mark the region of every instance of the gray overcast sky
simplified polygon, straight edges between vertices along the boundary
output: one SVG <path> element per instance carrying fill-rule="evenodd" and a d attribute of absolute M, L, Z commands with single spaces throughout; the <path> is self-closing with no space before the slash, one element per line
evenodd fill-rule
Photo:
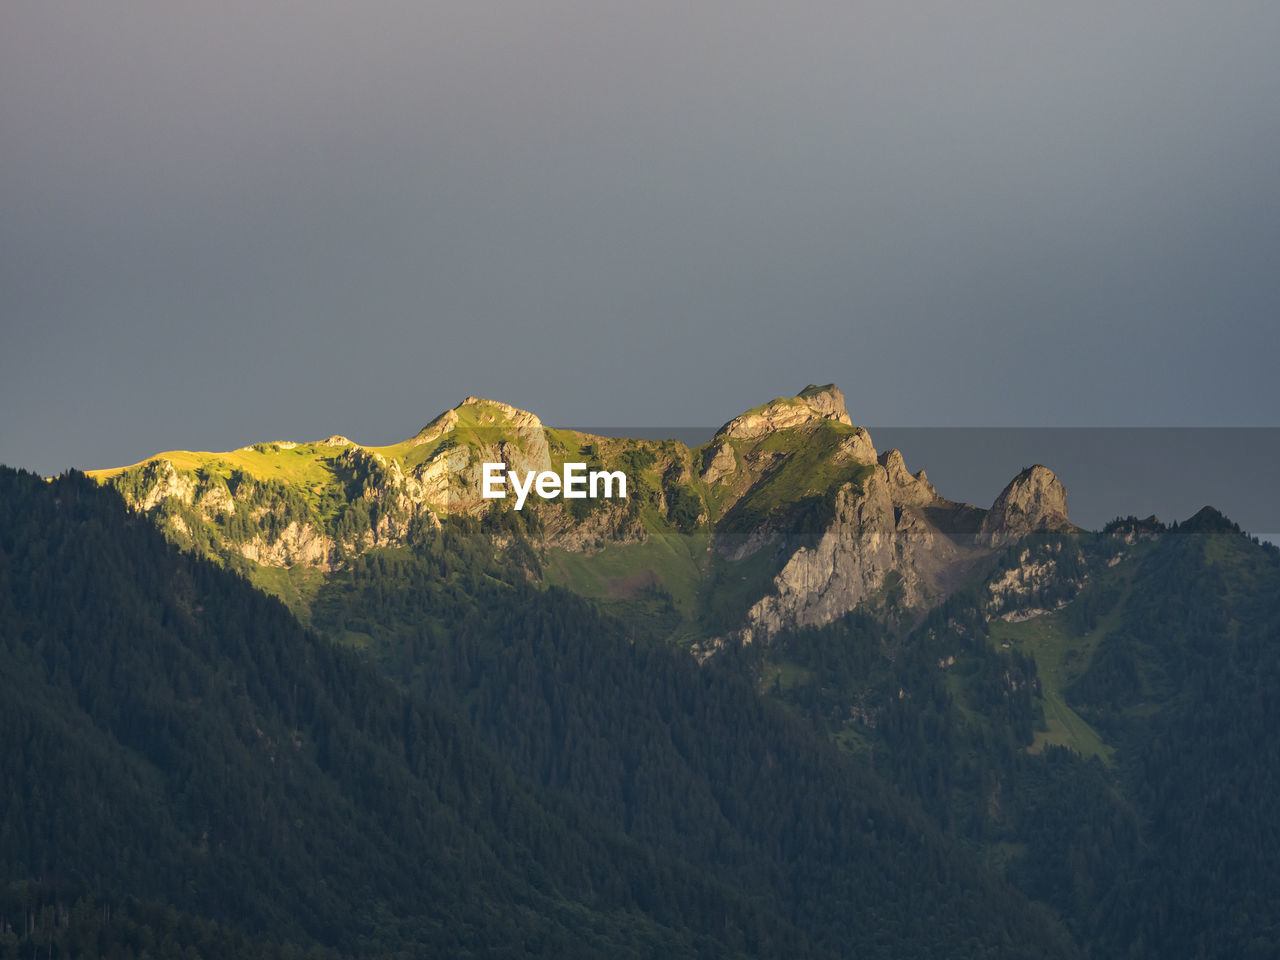
<path fill-rule="evenodd" d="M 1273 0 L 1078 2 L 704 2 L 335 3 L 330 0 L 76 3 L 7 0 L 0 7 L 0 461 L 46 471 L 132 462 L 167 447 L 225 449 L 268 438 L 314 439 L 338 431 L 370 444 L 399 440 L 468 393 L 507 400 L 560 424 L 717 424 L 756 402 L 816 382 L 837 381 L 857 423 L 916 425 L 1280 425 L 1280 393 L 1273 384 L 1280 304 L 1280 5 Z"/>

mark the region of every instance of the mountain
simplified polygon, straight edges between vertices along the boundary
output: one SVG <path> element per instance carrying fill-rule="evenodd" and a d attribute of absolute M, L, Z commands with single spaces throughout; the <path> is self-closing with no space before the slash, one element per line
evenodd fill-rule
<path fill-rule="evenodd" d="M 481 679 L 503 702 L 426 695 L 395 687 L 354 654 L 305 631 L 281 604 L 205 558 L 176 550 L 109 491 L 76 474 L 53 481 L 0 468 L 0 653 L 6 813 L 0 831 L 0 874 L 6 881 L 0 952 L 16 956 L 38 947 L 62 956 L 178 954 L 290 956 L 315 943 L 346 954 L 401 956 L 894 956 L 899 951 L 977 956 L 1072 956 L 1061 932 L 873 778 L 860 777 L 836 752 L 729 672 L 706 671 L 671 647 L 635 642 L 579 599 L 493 576 L 513 569 L 467 556 L 466 529 L 444 551 L 417 559 L 450 565 L 478 602 L 457 602 L 444 655 L 457 675 Z M 526 757 L 516 758 L 509 742 L 485 747 L 486 715 L 521 733 Z M 556 690 L 532 679 L 551 668 L 568 681 Z M 567 702 L 537 720 L 544 694 Z"/>
<path fill-rule="evenodd" d="M 273 941 L 317 942 L 354 953 L 479 952 L 489 956 L 523 955 L 527 940 L 552 953 L 643 954 L 658 948 L 696 956 L 709 942 L 730 955 L 776 952 L 756 934 L 804 944 L 785 922 L 745 903 L 683 866 L 581 822 L 579 813 L 543 804 L 450 716 L 425 700 L 407 698 L 346 652 L 305 633 L 282 606 L 204 560 L 177 552 L 129 516 L 116 497 L 73 475 L 50 483 L 6 470 L 0 476 L 0 609 L 6 694 L 0 707 L 6 746 L 7 809 L 0 834 L 0 862 L 7 882 L 29 881 L 64 897 L 85 894 L 126 907 L 135 896 L 162 902 Z"/>
<path fill-rule="evenodd" d="M 735 416 L 701 448 L 556 430 L 516 407 L 470 397 L 401 444 L 369 449 L 337 436 L 315 444 L 273 443 L 222 454 L 174 452 L 88 478 L 5 480 L 0 550 L 6 677 L 15 707 L 4 716 L 11 824 L 0 837 L 12 925 L 24 956 L 74 903 L 111 901 L 134 931 L 153 923 L 214 953 L 323 948 L 364 955 L 419 949 L 518 955 L 865 956 L 1263 957 L 1280 952 L 1280 851 L 1269 813 L 1280 775 L 1272 731 L 1280 718 L 1280 555 L 1209 507 L 1179 525 L 1126 517 L 1093 532 L 1070 524 L 1063 484 L 1041 464 L 1020 471 L 986 510 L 949 500 L 852 422 L 838 388 L 813 386 Z M 626 496 L 563 498 L 575 465 L 626 476 Z M 203 852 L 207 797 L 229 837 L 218 861 Z M 486 463 L 510 469 L 505 498 L 486 498 Z M 338 897 L 313 877 L 344 877 Z"/>
<path fill-rule="evenodd" d="M 753 408 L 726 423 L 705 446 L 691 449 L 681 443 L 609 438 L 545 427 L 535 415 L 502 403 L 469 397 L 399 445 L 366 448 L 337 435 L 316 443 L 275 442 L 226 453 L 169 452 L 133 466 L 91 473 L 118 490 L 133 508 L 152 515 L 176 542 L 233 564 L 289 603 L 305 619 L 314 585 L 370 550 L 419 544 L 447 518 L 502 515 L 513 549 L 523 551 L 530 575 L 603 601 L 632 599 L 656 588 L 669 596 L 679 615 L 671 634 L 706 656 L 730 640 L 764 639 L 786 627 L 823 625 L 864 603 L 881 601 L 890 592 L 899 606 L 920 611 L 936 604 L 994 557 L 999 548 L 1030 532 L 1070 528 L 1062 485 L 1045 466 L 1036 466 L 1015 477 L 987 511 L 940 497 L 923 472 L 909 473 L 898 450 L 877 452 L 866 429 L 853 426 L 840 389 L 826 384 Z M 484 499 L 482 468 L 499 461 L 515 472 L 562 472 L 567 462 L 625 474 L 629 488 L 626 499 L 532 499 L 517 511 L 514 498 Z"/>

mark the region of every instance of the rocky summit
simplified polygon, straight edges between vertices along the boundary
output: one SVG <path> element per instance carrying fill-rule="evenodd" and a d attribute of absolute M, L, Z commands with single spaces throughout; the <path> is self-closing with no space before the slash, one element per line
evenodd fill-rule
<path fill-rule="evenodd" d="M 1003 547 L 1033 533 L 1069 529 L 1065 488 L 1048 468 L 1037 464 L 1016 476 L 987 509 L 949 500 L 932 486 L 923 469 L 912 474 L 898 450 L 877 451 L 868 430 L 853 424 L 842 391 L 830 383 L 771 400 L 732 418 L 701 448 L 670 441 L 610 438 L 545 426 L 535 414 L 497 401 L 469 396 L 399 444 L 366 447 L 338 434 L 315 443 L 271 442 L 222 453 L 168 452 L 131 467 L 95 471 L 92 475 L 119 491 L 134 510 L 149 516 L 176 542 L 231 564 L 296 606 L 306 603 L 297 585 L 309 570 L 332 576 L 367 552 L 420 542 L 453 516 L 492 524 L 513 511 L 514 498 L 486 498 L 482 492 L 485 465 L 528 476 L 579 464 L 582 470 L 618 471 L 627 477 L 627 497 L 597 500 L 531 497 L 518 517 L 505 520 L 497 544 L 524 552 L 529 577 L 606 600 L 627 599 L 654 587 L 669 595 L 680 616 L 675 632 L 704 656 L 720 648 L 726 638 L 764 641 L 782 629 L 824 625 L 862 606 L 921 612 L 941 602 L 961 583 L 990 564 Z M 583 562 L 607 553 L 607 563 Z"/>

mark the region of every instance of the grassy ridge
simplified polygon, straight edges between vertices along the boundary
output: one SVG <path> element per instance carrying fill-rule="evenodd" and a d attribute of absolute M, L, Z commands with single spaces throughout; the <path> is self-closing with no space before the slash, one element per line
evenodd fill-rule
<path fill-rule="evenodd" d="M 241 470 L 257 479 L 278 480 L 303 486 L 332 482 L 336 476 L 336 461 L 347 448 L 331 446 L 321 443 L 301 444 L 289 447 L 274 443 L 263 443 L 233 451 L 217 452 L 176 450 L 164 452 L 130 466 L 88 471 L 88 475 L 100 481 L 108 481 L 158 460 L 170 461 L 178 471 L 212 470 L 227 478 L 235 470 Z"/>

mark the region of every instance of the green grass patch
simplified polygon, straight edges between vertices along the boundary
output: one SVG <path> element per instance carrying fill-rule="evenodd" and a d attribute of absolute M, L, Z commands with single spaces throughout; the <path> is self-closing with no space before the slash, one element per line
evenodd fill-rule
<path fill-rule="evenodd" d="M 849 754 L 860 756 L 865 756 L 870 754 L 876 741 L 873 735 L 862 724 L 847 724 L 832 736 L 832 740 L 840 749 Z"/>
<path fill-rule="evenodd" d="M 773 582 L 790 554 L 779 552 L 776 544 L 766 544 L 751 555 L 740 560 L 729 561 L 714 551 L 708 573 L 699 589 L 699 615 L 705 631 L 710 634 L 722 633 L 742 625 L 749 608 L 773 589 Z"/>
<path fill-rule="evenodd" d="M 708 534 L 704 531 L 684 535 L 672 531 L 650 530 L 646 541 L 634 544 L 611 544 L 594 553 L 577 553 L 557 548 L 548 550 L 544 572 L 548 583 L 564 587 L 583 596 L 598 599 L 623 599 L 636 596 L 655 586 L 666 591 L 683 617 L 690 619 L 695 615 L 698 585 L 707 559 Z"/>
<path fill-rule="evenodd" d="M 775 688 L 779 690 L 788 690 L 800 683 L 807 682 L 812 678 L 812 672 L 807 668 L 797 663 L 787 660 L 767 661 L 761 673 L 760 689 L 765 692 Z"/>
<path fill-rule="evenodd" d="M 249 565 L 247 572 L 248 579 L 259 589 L 276 597 L 284 603 L 304 626 L 311 626 L 311 607 L 326 580 L 326 574 L 317 568 L 303 565 L 288 567 L 264 566 L 247 561 Z"/>
<path fill-rule="evenodd" d="M 834 421 L 823 421 L 817 425 L 774 431 L 753 448 L 756 453 L 780 455 L 779 461 L 726 513 L 722 529 L 727 533 L 748 533 L 769 522 L 791 514 L 792 529 L 801 532 L 826 528 L 836 492 L 845 483 L 863 484 L 874 470 L 874 465 L 849 460 L 839 455 L 840 442 L 855 429 Z"/>
<path fill-rule="evenodd" d="M 301 444 L 291 448 L 268 443 L 229 452 L 173 451 L 158 454 L 135 465 L 87 472 L 89 476 L 104 482 L 156 460 L 168 460 L 179 471 L 197 472 L 205 469 L 227 478 L 238 468 L 256 479 L 283 481 L 294 485 L 309 486 L 334 482 L 336 471 L 335 461 L 348 448 L 326 446 L 322 444 Z"/>
<path fill-rule="evenodd" d="M 1103 741 L 1097 732 L 1068 705 L 1063 694 L 1064 689 L 1083 673 L 1102 634 L 1101 628 L 1077 636 L 1067 627 L 1060 612 L 1017 623 L 993 621 L 989 628 L 991 641 L 1001 646 L 1006 644 L 1035 659 L 1047 730 L 1037 731 L 1030 752 L 1039 753 L 1048 745 L 1065 746 L 1085 756 L 1097 756 L 1109 764 L 1115 751 Z"/>
<path fill-rule="evenodd" d="M 1110 764 L 1114 750 L 1065 700 L 1065 691 L 1085 674 L 1100 643 L 1106 635 L 1120 628 L 1127 599 L 1133 588 L 1133 579 L 1142 559 L 1154 546 L 1149 543 L 1129 548 L 1125 559 L 1115 566 L 1099 569 L 1076 597 L 1062 610 L 1017 623 L 994 620 L 989 626 L 991 641 L 999 645 L 1006 643 L 1033 657 L 1036 661 L 1046 722 L 1049 730 L 1037 732 L 1031 751 L 1040 752 L 1047 744 L 1064 745 L 1084 755 L 1096 755 Z M 1081 614 L 1091 608 L 1098 612 L 1088 617 Z"/>
<path fill-rule="evenodd" d="M 970 707 L 968 703 L 969 694 L 968 690 L 967 677 L 961 673 L 960 664 L 956 664 L 946 669 L 944 675 L 944 681 L 953 705 L 960 713 L 968 725 L 985 730 L 990 729 L 990 723 L 986 716 Z"/>

